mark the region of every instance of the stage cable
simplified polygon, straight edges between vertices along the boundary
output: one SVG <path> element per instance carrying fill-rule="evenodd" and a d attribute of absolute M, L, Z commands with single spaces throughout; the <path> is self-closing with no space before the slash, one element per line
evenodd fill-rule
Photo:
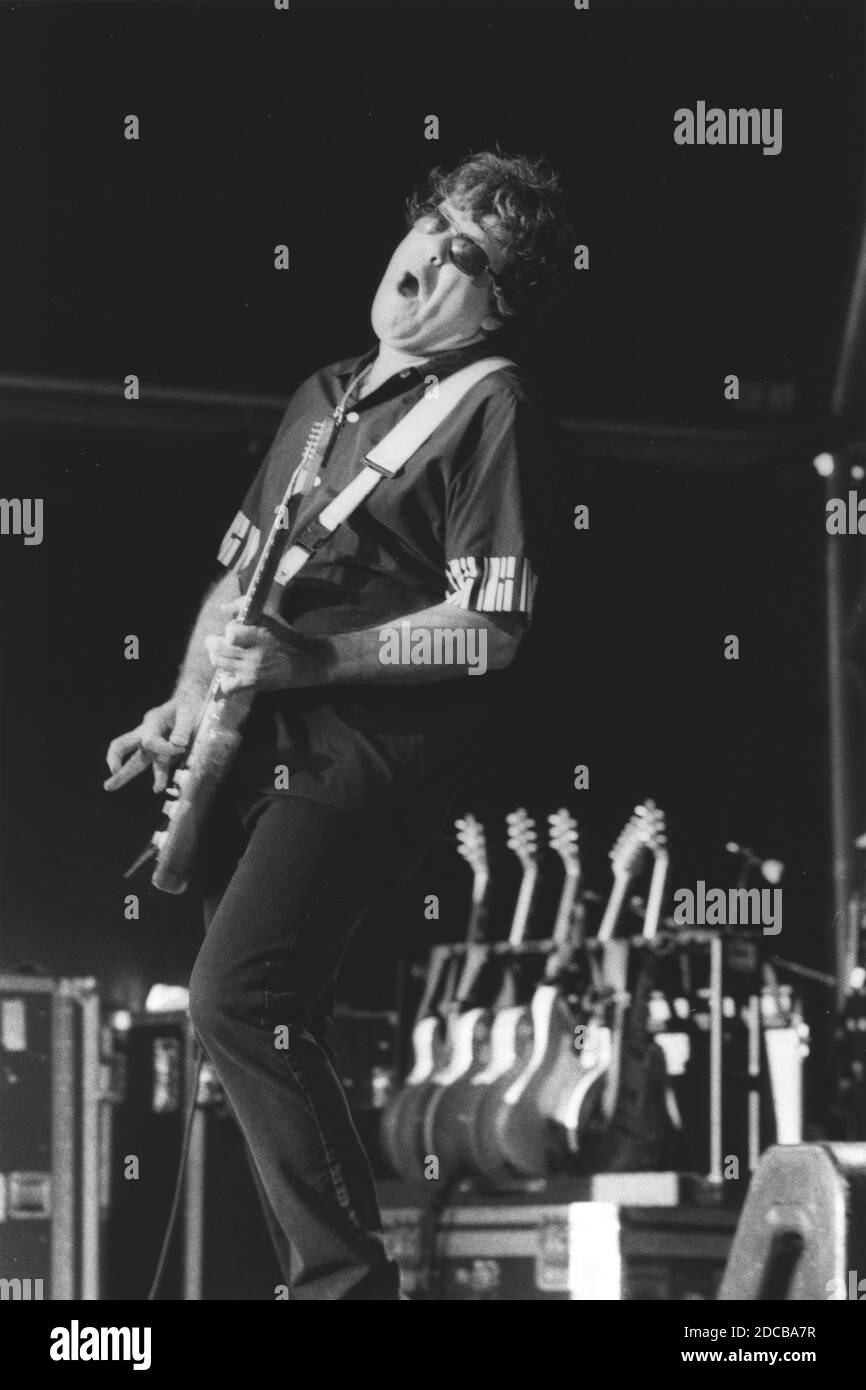
<path fill-rule="evenodd" d="M 176 1226 L 188 1157 L 195 1114 L 198 1102 L 198 1096 L 203 1060 L 203 1054 L 197 1041 L 194 1045 L 195 1063 L 174 1191 L 167 1224 L 156 1268 L 146 1301 L 155 1301 L 162 1278 L 169 1250 Z"/>

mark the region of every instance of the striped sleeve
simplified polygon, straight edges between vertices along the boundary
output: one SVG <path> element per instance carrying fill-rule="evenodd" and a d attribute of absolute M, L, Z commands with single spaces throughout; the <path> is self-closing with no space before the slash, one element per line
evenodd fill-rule
<path fill-rule="evenodd" d="M 555 496 L 557 469 L 561 461 L 554 423 L 533 401 L 506 386 L 486 398 L 469 434 L 471 446 L 457 464 L 448 494 L 445 533 L 445 602 L 460 608 L 485 613 L 517 613 L 531 617 L 537 585 L 540 559 L 545 553 Z"/>
<path fill-rule="evenodd" d="M 281 501 L 284 485 L 281 478 L 282 462 L 281 447 L 291 427 L 291 401 L 283 416 L 275 437 L 248 488 L 239 508 L 221 541 L 217 557 L 219 563 L 227 569 L 234 570 L 238 575 L 242 589 L 247 584 L 259 554 L 263 539 L 271 530 L 276 510 L 274 500 L 277 490 Z"/>
<path fill-rule="evenodd" d="M 528 558 L 511 555 L 477 558 L 473 556 L 463 557 L 449 561 L 446 567 L 448 591 L 446 602 L 457 607 L 483 612 L 519 612 L 530 614 L 537 580 Z"/>
<path fill-rule="evenodd" d="M 227 568 L 240 571 L 245 570 L 257 554 L 261 538 L 260 529 L 252 523 L 249 517 L 241 509 L 236 515 L 222 540 L 218 554 L 218 562 Z"/>

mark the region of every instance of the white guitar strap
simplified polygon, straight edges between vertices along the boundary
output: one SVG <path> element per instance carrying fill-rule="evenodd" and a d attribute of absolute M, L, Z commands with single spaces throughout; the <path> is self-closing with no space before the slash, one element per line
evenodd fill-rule
<path fill-rule="evenodd" d="M 494 371 L 513 365 L 509 358 L 494 356 L 478 360 L 450 375 L 437 386 L 437 394 L 423 397 L 365 457 L 363 469 L 323 509 L 316 518 L 305 525 L 285 552 L 275 573 L 274 582 L 282 585 L 293 579 L 307 561 L 374 490 L 383 478 L 392 478 L 399 474 L 409 460 L 475 384 Z"/>

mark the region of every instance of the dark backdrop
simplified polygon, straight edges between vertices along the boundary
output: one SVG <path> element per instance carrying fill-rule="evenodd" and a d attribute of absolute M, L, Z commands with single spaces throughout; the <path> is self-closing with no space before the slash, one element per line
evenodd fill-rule
<path fill-rule="evenodd" d="M 573 469 L 562 507 L 562 546 L 541 629 L 523 663 L 524 702 L 494 723 L 460 802 L 497 822 L 518 803 L 540 816 L 566 803 L 582 818 L 590 879 L 603 890 L 606 849 L 637 798 L 652 794 L 669 813 L 676 885 L 729 881 L 722 844 L 732 836 L 789 862 L 782 953 L 820 963 L 828 936 L 821 490 L 809 461 L 822 432 L 862 213 L 862 10 L 860 4 L 637 4 L 597 0 L 586 14 L 568 4 L 293 3 L 287 14 L 262 5 L 9 5 L 1 12 L 4 222 L 0 371 L 117 383 L 135 371 L 144 389 L 128 425 L 65 427 L 12 412 L 3 425 L 3 495 L 44 497 L 47 527 L 41 548 L 2 537 L 2 962 L 99 973 L 113 996 L 138 1002 L 153 979 L 184 979 L 196 948 L 196 904 L 142 891 L 142 920 L 124 921 L 120 873 L 151 832 L 155 806 L 142 783 L 111 800 L 100 791 L 105 743 L 167 693 L 218 541 L 267 442 L 261 430 L 146 430 L 149 388 L 171 386 L 287 394 L 310 369 L 369 346 L 368 303 L 401 226 L 402 197 L 427 167 L 494 144 L 546 154 L 564 175 L 579 241 L 590 245 L 590 271 L 576 275 L 537 370 L 565 421 Z M 444 843 L 409 889 L 374 922 L 346 965 L 343 994 L 358 1003 L 390 1002 L 395 946 L 459 933 L 467 874 Z M 784 152 L 674 146 L 673 110 L 696 103 L 784 108 Z M 586 421 L 643 422 L 644 447 L 657 423 L 696 427 L 694 450 L 641 449 L 632 461 L 587 442 Z M 723 401 L 725 373 L 787 389 L 771 412 Z M 779 447 L 744 456 L 736 441 L 751 429 L 779 435 Z M 709 455 L 701 431 L 730 431 L 732 446 Z M 575 503 L 591 505 L 589 533 L 568 529 Z M 125 142 L 121 124 L 129 112 L 141 117 L 141 140 Z M 721 659 L 725 633 L 741 636 L 740 662 Z M 590 791 L 572 791 L 574 764 L 590 764 Z M 515 868 L 502 864 L 498 902 L 506 910 Z M 423 897 L 440 893 L 440 922 L 424 922 Z M 272 269 L 276 242 L 289 243 L 292 270 Z M 141 660 L 123 660 L 123 638 L 140 636 Z M 439 115 L 440 141 L 424 140 L 426 115 Z"/>

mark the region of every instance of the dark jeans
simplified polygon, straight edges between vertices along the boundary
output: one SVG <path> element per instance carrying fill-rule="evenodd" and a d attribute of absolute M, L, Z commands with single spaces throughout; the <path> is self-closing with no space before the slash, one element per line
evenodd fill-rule
<path fill-rule="evenodd" d="M 196 1032 L 217 1073 L 248 1144 L 266 1215 L 290 1298 L 304 1300 L 396 1300 L 399 1296 L 398 1271 L 385 1255 L 372 1171 L 358 1136 L 325 1039 L 336 973 L 348 941 L 367 910 L 411 876 L 427 849 L 419 832 L 297 798 L 245 793 L 219 808 L 209 836 L 205 886 L 207 931 L 190 981 L 190 1014 Z"/>

